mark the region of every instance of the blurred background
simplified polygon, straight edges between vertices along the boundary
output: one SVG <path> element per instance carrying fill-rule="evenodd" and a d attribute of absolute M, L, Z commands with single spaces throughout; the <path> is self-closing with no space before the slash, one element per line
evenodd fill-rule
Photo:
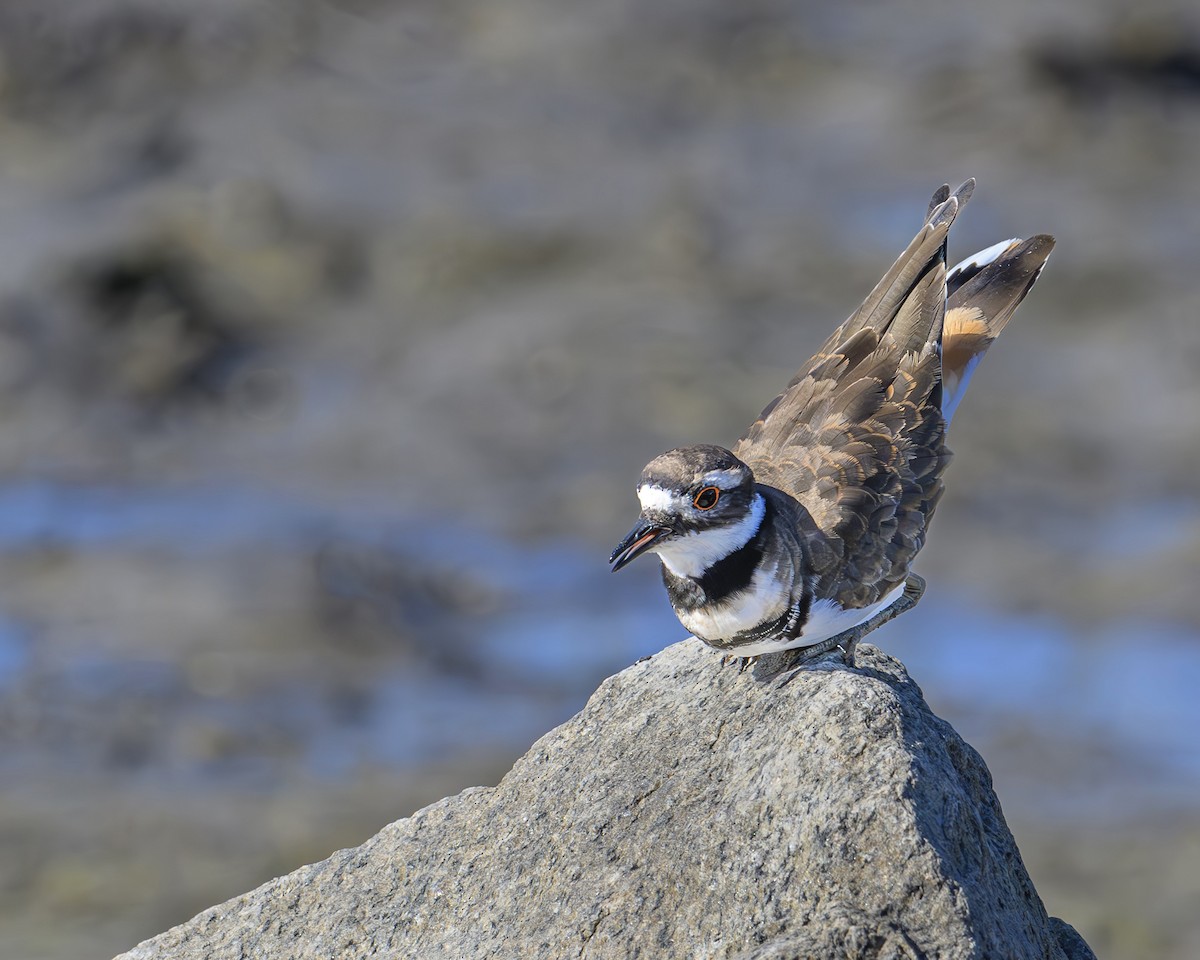
<path fill-rule="evenodd" d="M 1039 892 L 1106 959 L 1200 956 L 1200 320 L 1200 11 L 1188 0 L 850 4 L 761 0 L 326 0 L 6 0 L 0 21 L 0 954 L 18 960 L 108 956 L 263 881 L 366 839 L 386 823 L 467 785 L 494 782 L 534 739 L 579 709 L 601 678 L 682 637 L 649 560 L 613 577 L 604 560 L 634 518 L 636 473 L 663 448 L 696 441 L 730 443 L 867 291 L 917 229 L 933 188 L 974 175 L 981 185 L 952 236 L 954 259 L 1004 238 L 1051 231 L 1060 241 L 1047 272 L 978 375 L 950 438 L 958 457 L 920 569 L 931 585 L 921 606 L 871 639 L 904 660 L 934 707 L 982 752 Z"/>

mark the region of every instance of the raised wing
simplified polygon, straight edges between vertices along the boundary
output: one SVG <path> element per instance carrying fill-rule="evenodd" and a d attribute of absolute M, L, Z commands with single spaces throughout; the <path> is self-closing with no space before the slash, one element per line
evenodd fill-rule
<path fill-rule="evenodd" d="M 926 526 L 942 493 L 942 473 L 950 455 L 944 446 L 945 422 L 942 413 L 940 340 L 946 303 L 946 238 L 950 225 L 975 186 L 970 180 L 951 195 L 947 187 L 935 194 L 927 222 L 857 311 L 837 329 L 823 347 L 751 426 L 733 452 L 753 469 L 757 480 L 791 494 L 807 509 L 829 544 L 815 561 L 820 578 L 816 595 L 833 596 L 845 607 L 867 606 L 906 578 L 909 564 L 924 542 Z"/>

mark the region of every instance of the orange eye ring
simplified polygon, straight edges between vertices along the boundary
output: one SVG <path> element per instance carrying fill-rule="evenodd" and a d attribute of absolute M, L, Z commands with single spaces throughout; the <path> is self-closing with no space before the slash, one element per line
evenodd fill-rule
<path fill-rule="evenodd" d="M 706 511 L 712 509 L 718 503 L 720 496 L 720 490 L 715 486 L 707 486 L 699 491 L 694 497 L 693 504 L 698 510 Z"/>

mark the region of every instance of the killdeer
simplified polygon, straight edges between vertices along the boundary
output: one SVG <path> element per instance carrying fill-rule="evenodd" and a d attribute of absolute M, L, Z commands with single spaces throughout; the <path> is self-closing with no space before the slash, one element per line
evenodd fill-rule
<path fill-rule="evenodd" d="M 945 432 L 978 363 L 1036 281 L 1055 243 L 1049 235 L 1002 241 L 946 270 L 947 231 L 975 187 L 971 179 L 952 193 L 945 185 L 934 194 L 923 227 L 865 300 L 768 406 L 732 450 L 703 444 L 673 449 L 649 462 L 636 487 L 642 513 L 610 558 L 614 572 L 644 553 L 657 553 L 670 603 L 685 629 L 731 658 L 749 658 L 799 647 L 801 662 L 837 648 L 852 663 L 854 646 L 866 633 L 916 604 L 925 582 L 910 571 L 943 490 L 943 474 L 950 458 Z"/>

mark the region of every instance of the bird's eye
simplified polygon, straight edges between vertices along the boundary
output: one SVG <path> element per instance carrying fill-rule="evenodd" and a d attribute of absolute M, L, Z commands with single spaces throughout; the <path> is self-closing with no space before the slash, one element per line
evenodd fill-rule
<path fill-rule="evenodd" d="M 699 491 L 695 496 L 693 502 L 695 507 L 700 510 L 708 510 L 714 507 L 719 500 L 720 492 L 718 488 L 714 486 L 708 486 Z"/>

